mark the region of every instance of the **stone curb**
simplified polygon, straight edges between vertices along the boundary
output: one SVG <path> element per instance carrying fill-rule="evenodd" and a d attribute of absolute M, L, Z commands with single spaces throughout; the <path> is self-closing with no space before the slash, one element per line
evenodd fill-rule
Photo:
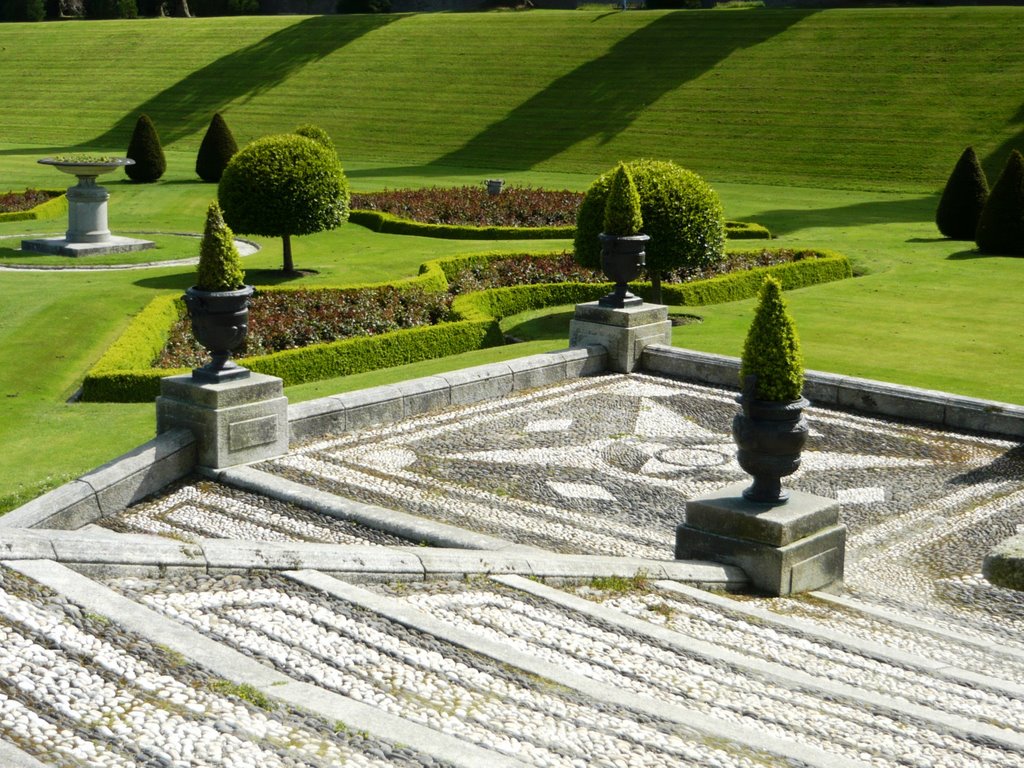
<path fill-rule="evenodd" d="M 1024 439 L 1024 406 L 954 395 L 942 392 L 859 378 L 808 370 L 805 374 L 804 395 L 815 405 L 836 407 L 866 413 L 907 419 L 959 430 L 968 430 L 1016 439 Z M 738 389 L 739 358 L 700 352 L 663 345 L 649 345 L 642 351 L 642 369 L 647 372 Z"/>
<path fill-rule="evenodd" d="M 1024 533 L 1004 540 L 995 546 L 983 561 L 983 574 L 988 581 L 997 586 L 1009 589 L 1024 590 Z"/>
<path fill-rule="evenodd" d="M 315 570 L 369 580 L 410 578 L 417 580 L 499 574 L 519 574 L 555 580 L 582 580 L 598 577 L 632 577 L 638 575 L 733 589 L 747 586 L 746 576 L 737 567 L 693 561 L 660 561 L 602 556 L 568 555 L 524 548 L 504 551 L 291 542 L 267 542 L 203 538 L 195 542 L 183 542 L 154 535 L 34 529 L 11 529 L 0 532 L 0 557 L 8 561 L 52 560 L 93 575 L 164 574 L 197 570 L 217 574 L 258 570 Z"/>
<path fill-rule="evenodd" d="M 338 433 L 393 422 L 453 406 L 461 406 L 505 396 L 511 393 L 603 372 L 607 363 L 607 352 L 601 347 L 583 347 L 533 355 L 504 362 L 467 368 L 413 380 L 356 391 L 291 405 L 287 408 L 292 443 L 306 441 L 325 434 Z"/>
<path fill-rule="evenodd" d="M 211 639 L 128 599 L 101 584 L 84 579 L 80 574 L 51 561 L 35 560 L 4 564 L 59 593 L 85 610 L 108 617 L 120 626 L 178 653 L 233 683 L 253 685 L 269 698 L 334 721 L 341 721 L 354 730 L 362 730 L 391 743 L 397 740 L 419 751 L 462 768 L 478 768 L 485 765 L 497 768 L 525 768 L 525 764 L 495 752 L 468 744 L 458 739 L 413 723 L 370 706 L 306 683 L 301 683 Z"/>
<path fill-rule="evenodd" d="M 907 702 L 902 702 L 846 684 L 828 680 L 770 662 L 746 657 L 739 653 L 656 626 L 617 611 L 518 576 L 494 576 L 495 581 L 546 599 L 565 608 L 587 615 L 616 627 L 715 662 L 720 662 L 792 689 L 816 691 L 831 700 L 847 702 L 855 706 L 894 714 L 899 718 L 909 717 L 938 728 L 940 732 L 952 733 L 975 743 L 981 742 L 1017 751 L 1024 750 L 1024 734 Z"/>
<path fill-rule="evenodd" d="M 652 585 L 663 591 L 677 593 L 695 601 L 738 616 L 753 618 L 759 623 L 768 624 L 792 630 L 801 637 L 819 641 L 830 646 L 909 669 L 914 669 L 971 688 L 982 688 L 1024 700 L 1024 686 L 955 667 L 946 663 L 933 661 L 915 654 L 838 632 L 811 622 L 781 615 L 749 603 L 736 601 L 673 581 L 658 581 Z"/>
<path fill-rule="evenodd" d="M 126 454 L 111 461 L 71 482 L 57 488 L 0 517 L 0 528 L 76 528 L 92 522 L 102 516 L 118 512 L 146 496 L 152 494 L 193 471 L 196 461 L 196 442 L 189 430 L 175 429 L 164 433 Z"/>
<path fill-rule="evenodd" d="M 1024 663 L 1024 651 L 954 631 L 944 627 L 923 622 L 911 616 L 878 606 L 870 605 L 848 597 L 815 591 L 808 594 L 815 598 L 871 617 L 886 622 L 909 627 L 916 632 L 925 633 L 944 640 L 977 648 L 989 654 L 1008 656 L 1020 663 Z"/>
<path fill-rule="evenodd" d="M 18 748 L 4 741 L 0 740 L 0 764 L 6 768 L 46 768 L 45 764 Z"/>
<path fill-rule="evenodd" d="M 785 758 L 796 758 L 804 765 L 825 768 L 852 768 L 863 764 L 788 740 L 753 731 L 737 724 L 725 722 L 682 706 L 656 701 L 640 694 L 635 694 L 571 671 L 529 654 L 452 626 L 394 599 L 368 591 L 317 572 L 301 571 L 284 573 L 288 578 L 375 613 L 409 628 L 432 636 L 577 691 L 593 699 L 612 704 L 685 726 L 687 730 L 717 739 L 735 742 L 747 748 Z"/>

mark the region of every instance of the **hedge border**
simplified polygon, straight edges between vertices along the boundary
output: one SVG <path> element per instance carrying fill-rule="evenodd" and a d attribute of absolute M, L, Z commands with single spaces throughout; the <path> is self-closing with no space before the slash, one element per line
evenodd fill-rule
<path fill-rule="evenodd" d="M 441 357 L 502 344 L 499 320 L 529 310 L 596 300 L 611 289 L 611 283 L 583 283 L 567 282 L 488 289 L 454 297 L 452 307 L 460 320 L 321 344 L 239 360 L 253 371 L 281 377 L 286 386 Z M 184 310 L 180 296 L 160 296 L 145 306 L 83 379 L 82 401 L 147 402 L 158 396 L 160 378 L 185 373 L 188 369 L 157 369 L 150 366 L 167 339 L 170 328 Z M 780 265 L 762 267 L 691 283 L 662 285 L 663 301 L 670 304 L 696 306 L 754 297 L 766 275 L 774 275 L 787 290 L 852 277 L 852 268 L 844 256 L 830 251 L 807 251 L 812 257 Z M 509 257 L 509 253 L 490 252 L 429 261 L 421 265 L 419 276 L 391 284 L 435 290 L 447 290 L 447 275 L 465 265 Z M 650 283 L 632 283 L 631 288 L 644 297 L 649 296 Z M 339 286 L 348 289 L 370 286 L 366 284 Z M 298 290 L 294 288 L 276 288 L 272 290 Z"/>
<path fill-rule="evenodd" d="M 60 217 L 68 213 L 68 204 L 65 190 L 44 189 L 43 192 L 54 194 L 52 198 L 26 211 L 20 211 L 0 213 L 0 222 L 24 221 L 29 220 L 40 220 Z"/>
<path fill-rule="evenodd" d="M 378 211 L 359 209 L 350 212 L 349 221 L 379 233 L 461 240 L 496 240 L 573 239 L 576 226 L 521 227 L 454 225 L 423 223 Z M 750 222 L 726 221 L 727 239 L 771 239 L 771 232 L 762 225 Z"/>

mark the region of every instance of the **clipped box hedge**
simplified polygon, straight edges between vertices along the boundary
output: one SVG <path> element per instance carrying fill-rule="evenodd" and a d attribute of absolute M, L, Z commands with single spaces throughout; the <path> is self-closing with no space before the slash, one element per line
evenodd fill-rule
<path fill-rule="evenodd" d="M 240 363 L 254 371 L 283 378 L 285 386 L 457 354 L 503 343 L 499 320 L 528 310 L 594 301 L 609 292 L 613 284 L 565 282 L 497 288 L 456 296 L 451 307 L 460 320 L 370 336 L 353 338 L 265 355 L 239 359 Z M 161 377 L 186 373 L 188 369 L 158 369 L 151 367 L 167 339 L 170 328 L 185 310 L 178 296 L 160 296 L 149 303 L 86 375 L 82 389 L 83 401 L 146 402 L 158 396 Z M 755 297 L 766 275 L 774 275 L 786 290 L 852 277 L 852 271 L 846 257 L 830 252 L 809 250 L 809 257 L 791 263 L 764 267 L 685 284 L 662 284 L 663 300 L 668 304 L 698 306 Z M 507 253 L 494 252 L 460 256 L 423 263 L 419 276 L 394 283 L 441 291 L 448 290 L 447 276 L 465 267 L 509 257 Z M 644 297 L 649 295 L 650 283 L 634 282 L 630 288 Z"/>
<path fill-rule="evenodd" d="M 495 240 L 572 239 L 575 234 L 575 226 L 520 227 L 453 225 L 422 223 L 382 212 L 369 210 L 352 210 L 349 216 L 349 221 L 380 233 L 462 240 Z M 725 225 L 727 238 L 732 239 L 769 239 L 771 235 L 768 229 L 758 223 L 727 221 Z"/>
<path fill-rule="evenodd" d="M 32 220 L 44 220 L 68 215 L 68 204 L 66 196 L 63 190 L 42 190 L 55 196 L 29 210 L 0 213 L 0 222 L 6 222 Z"/>

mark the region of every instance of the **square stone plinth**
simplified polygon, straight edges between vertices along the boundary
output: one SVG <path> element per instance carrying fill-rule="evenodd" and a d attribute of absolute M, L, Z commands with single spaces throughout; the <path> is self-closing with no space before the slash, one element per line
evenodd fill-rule
<path fill-rule="evenodd" d="M 253 373 L 247 378 L 220 383 L 202 383 L 193 380 L 190 374 L 161 379 L 161 394 L 157 399 L 157 433 L 178 427 L 190 429 L 198 440 L 198 465 L 211 468 L 221 468 L 263 460 L 285 454 L 288 449 L 287 399 L 283 395 L 283 384 L 280 378 Z"/>
<path fill-rule="evenodd" d="M 666 306 L 646 303 L 637 307 L 615 308 L 604 307 L 595 302 L 576 305 L 574 318 L 570 324 L 570 347 L 602 346 L 608 351 L 608 367 L 610 371 L 626 373 L 632 372 L 638 365 L 642 351 L 648 344 L 671 344 L 671 327 Z"/>
<path fill-rule="evenodd" d="M 838 523 L 839 505 L 837 501 L 799 492 L 790 492 L 790 500 L 784 504 L 771 506 L 747 501 L 740 495 L 748 483 L 737 483 L 714 494 L 687 501 L 685 522 L 676 528 L 675 559 L 709 560 L 743 568 L 757 591 L 772 595 L 787 595 L 821 588 L 842 580 L 845 561 L 846 527 Z"/>
<path fill-rule="evenodd" d="M 76 257 L 106 254 L 111 253 L 126 253 L 150 249 L 155 247 L 155 241 L 116 236 L 112 236 L 105 241 L 98 243 L 86 243 L 70 242 L 65 238 L 46 238 L 20 241 L 22 251 L 28 252 Z"/>

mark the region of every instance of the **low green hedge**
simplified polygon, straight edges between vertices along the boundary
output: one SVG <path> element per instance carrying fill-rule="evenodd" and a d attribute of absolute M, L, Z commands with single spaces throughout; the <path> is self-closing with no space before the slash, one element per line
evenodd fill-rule
<path fill-rule="evenodd" d="M 526 227 L 447 225 L 423 223 L 401 218 L 384 212 L 364 210 L 354 210 L 350 212 L 349 221 L 381 233 L 461 240 L 488 240 L 571 239 L 575 228 L 571 226 Z"/>
<path fill-rule="evenodd" d="M 449 225 L 423 223 L 401 218 L 392 214 L 368 210 L 352 210 L 348 221 L 381 233 L 463 240 L 478 240 L 501 239 L 508 240 L 531 239 L 573 239 L 575 232 L 575 226 L 520 227 Z M 759 224 L 748 222 L 726 221 L 726 234 L 729 239 L 769 239 L 771 235 L 768 229 Z"/>
<path fill-rule="evenodd" d="M 6 222 L 30 220 L 42 220 L 61 217 L 66 215 L 68 211 L 68 202 L 63 190 L 43 190 L 57 196 L 26 211 L 0 213 L 0 222 Z"/>
<path fill-rule="evenodd" d="M 289 385 L 457 354 L 503 343 L 498 320 L 528 310 L 594 301 L 610 291 L 611 283 L 554 283 L 497 288 L 454 297 L 453 306 L 457 321 L 310 346 L 257 357 L 243 358 L 238 361 L 254 371 L 280 377 Z M 161 377 L 186 373 L 187 369 L 156 369 L 151 367 L 168 337 L 169 329 L 185 309 L 179 296 L 160 296 L 149 303 L 88 373 L 81 388 L 83 401 L 145 402 L 157 397 Z M 760 268 L 692 283 L 662 285 L 664 303 L 693 306 L 739 300 L 756 295 L 766 274 L 774 275 L 787 290 L 853 276 L 848 260 L 839 254 L 814 250 L 810 257 L 791 263 Z M 423 263 L 419 276 L 397 283 L 437 290 L 447 290 L 447 275 L 469 265 L 507 257 L 508 253 L 481 253 Z M 636 293 L 648 297 L 651 284 L 638 282 L 630 285 Z"/>

